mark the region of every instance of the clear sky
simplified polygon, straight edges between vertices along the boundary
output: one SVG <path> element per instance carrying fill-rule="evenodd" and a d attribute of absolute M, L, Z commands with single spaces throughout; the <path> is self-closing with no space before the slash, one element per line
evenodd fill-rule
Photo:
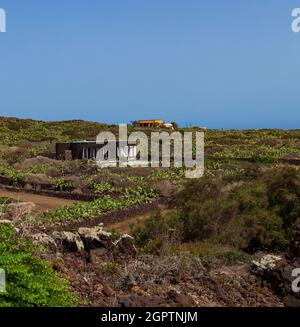
<path fill-rule="evenodd" d="M 99 0 L 0 0 L 0 7 L 5 9 L 7 14 L 7 33 L 0 33 L 0 115 L 49 120 L 80 119 L 114 123 L 125 123 L 135 119 L 162 118 L 168 121 L 176 121 L 184 127 L 187 123 L 214 128 L 300 128 L 300 34 L 291 32 L 292 9 L 300 6 L 300 0 Z"/>

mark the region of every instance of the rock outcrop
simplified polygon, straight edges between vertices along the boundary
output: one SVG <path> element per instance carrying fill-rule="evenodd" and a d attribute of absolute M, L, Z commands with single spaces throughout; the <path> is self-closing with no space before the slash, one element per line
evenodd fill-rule
<path fill-rule="evenodd" d="M 86 251 L 88 251 L 99 248 L 104 248 L 108 250 L 113 250 L 114 246 L 111 233 L 104 231 L 102 227 L 96 227 L 94 228 L 79 228 L 78 233 L 81 239 L 82 240 Z"/>
<path fill-rule="evenodd" d="M 116 256 L 135 257 L 137 256 L 137 250 L 134 244 L 134 238 L 129 235 L 125 234 L 119 240 L 114 243 L 115 245 L 115 252 Z"/>
<path fill-rule="evenodd" d="M 71 252 L 86 253 L 92 264 L 97 265 L 104 261 L 118 259 L 135 258 L 138 253 L 134 243 L 134 238 L 126 234 L 120 237 L 117 241 L 113 242 L 112 234 L 102 229 L 104 228 L 102 224 L 93 228 L 87 228 L 83 227 L 79 229 L 77 233 L 67 232 L 68 231 L 58 232 L 54 232 L 52 235 L 53 239 L 62 246 L 65 251 Z M 41 243 L 46 243 L 46 237 L 45 240 L 41 236 Z"/>
<path fill-rule="evenodd" d="M 54 239 L 47 234 L 43 233 L 39 233 L 37 234 L 31 235 L 31 238 L 34 244 L 42 244 L 56 248 L 56 243 Z"/>
<path fill-rule="evenodd" d="M 258 283 L 269 288 L 282 299 L 283 303 L 287 306 L 300 307 L 300 293 L 298 290 L 300 287 L 300 282 L 298 285 L 294 285 L 297 281 L 298 276 L 297 271 L 300 267 L 300 221 L 294 225 L 296 229 L 294 238 L 290 245 L 285 257 L 283 258 L 277 256 L 269 255 L 263 256 L 259 261 L 254 261 L 252 265 L 252 271 L 257 277 Z"/>
<path fill-rule="evenodd" d="M 287 260 L 283 259 L 275 262 L 273 266 L 266 269 L 261 269 L 254 271 L 257 277 L 257 280 L 261 285 L 263 287 L 267 286 L 269 288 L 282 299 L 283 303 L 287 306 L 300 307 L 300 293 L 293 290 L 293 284 L 296 279 L 296 277 L 292 275 L 294 270 L 300 267 L 300 258 L 296 258 L 292 260 Z"/>
<path fill-rule="evenodd" d="M 60 242 L 63 247 L 67 250 L 71 252 L 77 252 L 81 253 L 85 251 L 85 248 L 83 243 L 78 233 L 75 234 L 70 232 L 63 231 L 65 232 L 57 232 L 53 233 L 53 237 L 59 242 Z"/>
<path fill-rule="evenodd" d="M 263 273 L 267 271 L 270 271 L 276 267 L 276 263 L 282 260 L 282 257 L 269 254 L 265 255 L 264 255 L 258 260 L 256 260 L 252 262 L 252 266 L 251 268 L 254 273 Z"/>

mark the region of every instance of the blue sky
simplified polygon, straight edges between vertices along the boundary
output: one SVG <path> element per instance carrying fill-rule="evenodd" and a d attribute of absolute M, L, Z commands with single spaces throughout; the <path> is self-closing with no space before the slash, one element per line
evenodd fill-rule
<path fill-rule="evenodd" d="M 183 127 L 190 123 L 196 125 L 227 129 L 260 128 L 300 128 L 300 35 L 291 31 L 292 9 L 300 6 L 300 0 L 119 0 L 42 0 L 0 0 L 0 8 L 5 8 L 7 15 L 7 33 L 0 33 L 0 115 L 49 120 L 81 119 L 115 123 L 125 123 L 135 119 L 162 118 L 168 121 L 178 121 Z"/>

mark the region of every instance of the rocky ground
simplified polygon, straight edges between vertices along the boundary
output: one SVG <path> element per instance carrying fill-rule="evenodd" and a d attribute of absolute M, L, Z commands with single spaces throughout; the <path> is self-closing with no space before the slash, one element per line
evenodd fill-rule
<path fill-rule="evenodd" d="M 133 238 L 128 235 L 124 235 L 116 241 L 112 241 L 112 235 L 104 231 L 102 226 L 91 228 L 80 228 L 77 233 L 64 232 L 54 233 L 51 238 L 47 235 L 39 234 L 33 237 L 36 243 L 46 243 L 52 250 L 44 256 L 54 262 L 56 269 L 69 276 L 74 291 L 82 300 L 82 304 L 88 306 L 123 306 L 127 307 L 150 306 L 283 306 L 281 300 L 266 287 L 258 287 L 255 276 L 244 266 L 225 267 L 221 269 L 209 270 L 203 266 L 200 260 L 188 254 L 182 254 L 178 256 L 157 257 L 146 255 L 139 255 L 135 247 Z"/>
<path fill-rule="evenodd" d="M 250 307 L 269 306 L 300 306 L 300 295 L 292 291 L 292 283 L 295 278 L 292 274 L 292 269 L 300 267 L 300 260 L 298 256 L 300 252 L 300 229 L 294 242 L 285 256 L 279 256 L 260 254 L 251 265 L 241 264 L 210 269 L 204 266 L 199 258 L 188 253 L 184 253 L 174 256 L 153 256 L 140 254 L 134 244 L 134 239 L 126 234 L 118 238 L 104 230 L 103 224 L 92 227 L 81 227 L 72 232 L 68 231 L 53 231 L 46 233 L 38 232 L 25 227 L 19 220 L 11 220 L 15 216 L 20 216 L 33 210 L 34 206 L 29 203 L 11 203 L 6 215 L 1 217 L 0 223 L 13 224 L 21 235 L 30 239 L 39 246 L 44 245 L 38 255 L 51 261 L 56 270 L 68 276 L 71 282 L 72 289 L 80 298 L 82 306 L 118 306 L 129 307 L 152 306 L 198 306 L 202 307 L 221 306 L 246 306 Z"/>

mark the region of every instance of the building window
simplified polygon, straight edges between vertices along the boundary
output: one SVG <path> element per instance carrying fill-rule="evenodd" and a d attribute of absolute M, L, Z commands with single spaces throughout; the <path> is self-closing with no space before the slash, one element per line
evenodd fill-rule
<path fill-rule="evenodd" d="M 82 158 L 85 159 L 89 159 L 89 150 L 88 152 L 89 149 L 88 148 L 84 148 L 83 151 Z"/>
<path fill-rule="evenodd" d="M 95 159 L 96 157 L 96 149 L 94 148 L 90 148 L 90 158 Z"/>

